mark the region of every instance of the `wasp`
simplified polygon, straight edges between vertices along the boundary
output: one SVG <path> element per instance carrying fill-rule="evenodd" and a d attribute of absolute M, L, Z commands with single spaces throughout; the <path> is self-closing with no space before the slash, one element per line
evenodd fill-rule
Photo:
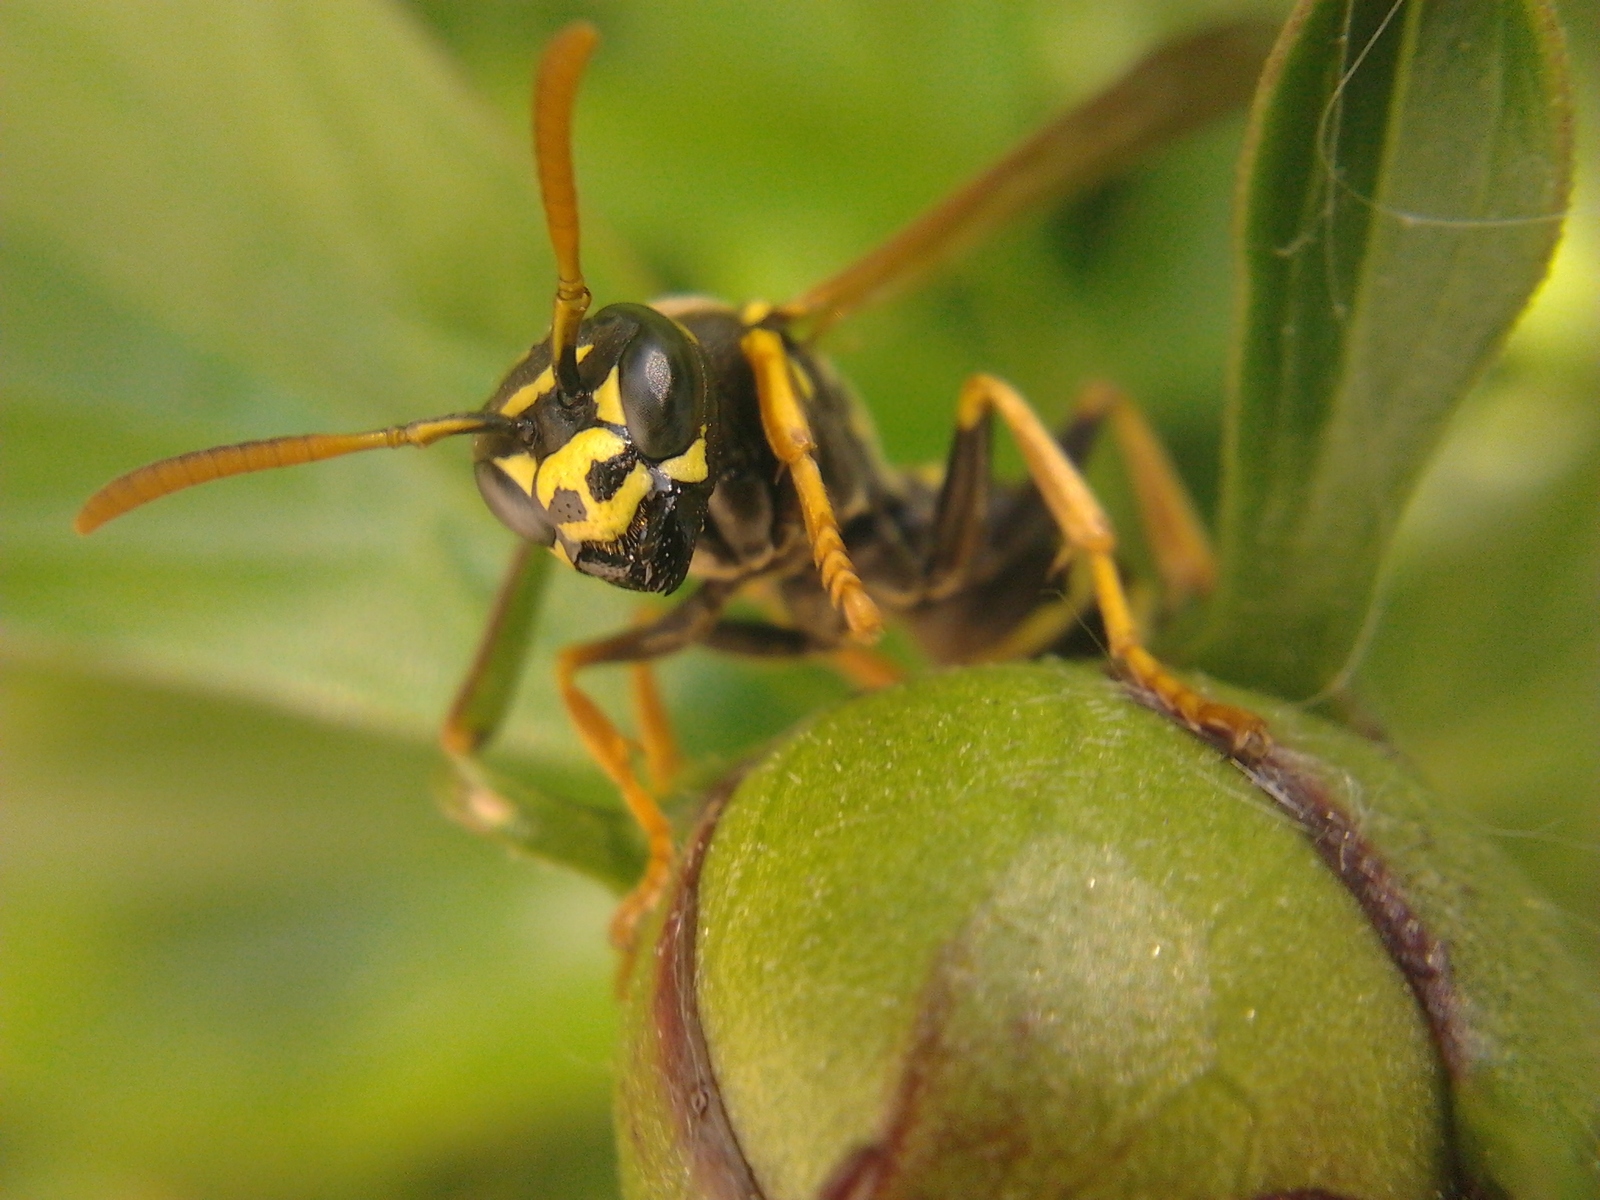
<path fill-rule="evenodd" d="M 1099 429 L 1108 424 L 1129 468 L 1163 588 L 1177 600 L 1206 591 L 1214 574 L 1206 535 L 1172 465 L 1133 402 L 1109 385 L 1087 387 L 1060 433 L 1052 434 L 1014 387 L 987 373 L 968 378 L 955 401 L 955 432 L 942 473 L 893 469 L 881 457 L 856 398 L 814 344 L 825 329 L 1004 218 L 1049 195 L 1104 179 L 1147 144 L 1199 123 L 1242 99 L 1262 54 L 1256 29 L 1221 28 L 1157 52 L 1095 101 L 1071 110 L 872 252 L 789 303 L 733 306 L 697 296 L 605 305 L 592 315 L 582 267 L 570 124 L 578 86 L 598 34 L 579 22 L 552 39 L 535 74 L 534 151 L 558 278 L 550 333 L 515 364 L 482 408 L 359 433 L 281 437 L 193 451 L 125 473 L 88 498 L 75 523 L 81 534 L 167 493 L 224 477 L 473 434 L 476 483 L 490 511 L 521 539 L 472 665 L 442 725 L 441 744 L 465 772 L 500 726 L 526 640 L 513 615 L 536 553 L 547 550 L 579 572 L 632 591 L 667 594 L 696 579 L 689 597 L 643 625 L 563 650 L 556 666 L 561 697 L 585 748 L 618 789 L 648 842 L 647 866 L 615 916 L 611 936 L 622 948 L 666 884 L 674 854 L 673 830 L 660 804 L 677 758 L 670 723 L 649 679 L 649 663 L 693 645 L 763 658 L 831 653 L 860 683 L 884 683 L 895 670 L 868 649 L 890 617 L 904 625 L 933 664 L 962 664 L 1062 651 L 1093 616 L 1114 666 L 1177 719 L 1245 759 L 1264 752 L 1269 738 L 1259 717 L 1200 695 L 1147 652 L 1119 570 L 1114 530 L 1079 469 Z M 580 672 L 608 663 L 635 666 L 641 740 L 632 742 L 578 684 Z M 1021 449 L 1028 479 L 1011 485 L 990 478 L 991 437 L 997 417 Z M 730 602 L 760 591 L 771 618 L 729 616 Z M 1188 72 L 1187 87 L 1169 87 L 1175 71 Z"/>

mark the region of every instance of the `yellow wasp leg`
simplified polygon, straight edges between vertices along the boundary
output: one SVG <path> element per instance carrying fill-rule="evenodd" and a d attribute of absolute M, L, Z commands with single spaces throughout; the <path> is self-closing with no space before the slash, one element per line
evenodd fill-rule
<path fill-rule="evenodd" d="M 900 681 L 906 672 L 889 657 L 868 647 L 856 645 L 841 647 L 827 653 L 826 658 L 830 665 L 848 681 L 863 690 L 876 690 Z"/>
<path fill-rule="evenodd" d="M 729 591 L 724 586 L 707 584 L 681 605 L 648 623 L 603 640 L 571 646 L 559 653 L 556 666 L 557 682 L 565 705 L 587 751 L 620 791 L 626 806 L 645 834 L 648 860 L 638 883 L 620 904 L 611 924 L 611 939 L 626 955 L 631 949 L 636 922 L 655 904 L 667 882 L 674 853 L 672 828 L 655 795 L 641 783 L 633 767 L 633 745 L 576 682 L 577 673 L 584 668 L 609 663 L 643 664 L 701 641 L 716 624 Z M 663 787 L 676 770 L 676 748 L 667 714 L 649 673 L 634 670 L 634 699 L 638 706 L 643 752 L 654 781 Z"/>
<path fill-rule="evenodd" d="M 807 535 L 822 584 L 835 608 L 843 615 L 852 635 L 863 642 L 875 639 L 882 631 L 882 618 L 874 601 L 868 596 L 846 550 L 814 456 L 816 444 L 798 395 L 782 336 L 767 328 L 749 328 L 740 345 L 754 372 L 765 434 L 775 456 L 787 467 L 798 496 Z"/>
<path fill-rule="evenodd" d="M 647 660 L 633 663 L 630 670 L 630 687 L 639 735 L 640 749 L 644 757 L 654 791 L 658 795 L 666 795 L 681 770 L 682 760 L 670 715 L 661 697 L 652 662 Z"/>
<path fill-rule="evenodd" d="M 638 919 L 653 906 L 667 882 L 674 851 L 672 826 L 656 799 L 640 782 L 632 767 L 630 743 L 588 695 L 577 686 L 575 676 L 583 667 L 614 660 L 610 654 L 613 639 L 568 647 L 558 656 L 556 674 L 564 705 L 587 751 L 621 792 L 625 805 L 646 835 L 648 861 L 638 883 L 619 905 L 611 924 L 611 941 L 621 949 L 630 948 Z"/>
<path fill-rule="evenodd" d="M 1130 396 L 1110 383 L 1096 382 L 1085 387 L 1074 409 L 1074 423 L 1096 423 L 1107 418 L 1134 490 L 1139 514 L 1169 608 L 1175 608 L 1192 596 L 1209 594 L 1216 582 L 1216 565 L 1210 542 L 1189 493 L 1160 440 Z"/>
<path fill-rule="evenodd" d="M 627 953 L 638 918 L 652 906 L 665 884 L 673 856 L 672 829 L 654 794 L 641 783 L 633 768 L 634 746 L 575 682 L 578 670 L 603 663 L 632 663 L 633 692 L 641 738 L 640 748 L 655 787 L 664 792 L 679 768 L 672 726 L 647 662 L 702 639 L 717 620 L 727 596 L 724 587 L 706 586 L 672 611 L 614 637 L 569 647 L 557 657 L 556 678 L 565 705 L 588 753 L 618 788 L 629 811 L 645 833 L 648 857 L 644 873 L 612 919 L 611 940 Z M 492 737 L 507 712 L 526 649 L 533 616 L 532 570 L 550 560 L 542 549 L 525 542 L 519 549 L 497 597 L 482 642 L 441 730 L 441 742 L 470 788 L 474 812 L 465 815 L 470 826 L 475 815 L 514 811 L 514 807 L 486 789 L 472 765 L 476 751 Z"/>
<path fill-rule="evenodd" d="M 454 768 L 455 784 L 442 804 L 447 814 L 476 834 L 517 837 L 507 832 L 517 827 L 521 816 L 518 806 L 496 791 L 476 764 L 476 751 L 494 736 L 509 709 L 522 671 L 540 595 L 539 574 L 548 565 L 549 555 L 528 541 L 521 543 L 514 554 L 499 589 L 474 657 L 440 729 L 439 739 Z"/>
<path fill-rule="evenodd" d="M 1223 739 L 1237 757 L 1252 759 L 1265 753 L 1270 743 L 1263 720 L 1244 710 L 1208 700 L 1172 675 L 1141 645 L 1113 556 L 1116 544 L 1112 526 L 1086 482 L 1022 396 L 1006 383 L 992 376 L 976 375 L 965 383 L 957 406 L 960 429 L 969 430 L 995 412 L 1005 421 L 1023 456 L 1033 480 L 1062 533 L 1068 547 L 1087 558 L 1111 656 L 1121 664 L 1134 681 L 1155 695 L 1169 711 L 1195 730 Z"/>

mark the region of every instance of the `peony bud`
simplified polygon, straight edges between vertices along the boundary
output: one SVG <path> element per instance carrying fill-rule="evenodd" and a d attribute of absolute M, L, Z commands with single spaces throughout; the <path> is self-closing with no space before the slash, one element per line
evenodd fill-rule
<path fill-rule="evenodd" d="M 636 1199 L 886 1200 L 903 1197 L 1430 1197 L 1501 1191 L 1513 1198 L 1600 1194 L 1600 1014 L 1559 943 L 1554 913 L 1490 851 L 1437 812 L 1423 789 L 1381 747 L 1259 697 L 1228 696 L 1268 717 L 1279 746 L 1246 770 L 1087 666 L 1028 664 L 950 672 L 871 695 L 819 717 L 710 802 L 669 895 L 643 933 L 631 973 L 617 1115 L 626 1195 Z"/>

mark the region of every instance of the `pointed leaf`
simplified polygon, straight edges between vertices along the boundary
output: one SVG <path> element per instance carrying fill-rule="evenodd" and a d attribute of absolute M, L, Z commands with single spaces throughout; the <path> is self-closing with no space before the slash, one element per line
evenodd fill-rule
<path fill-rule="evenodd" d="M 1299 699 L 1335 684 L 1359 647 L 1385 550 L 1404 504 L 1450 414 L 1495 351 L 1541 277 L 1560 230 L 1570 171 L 1569 112 L 1561 42 L 1547 6 L 1534 0 L 1454 0 L 1425 4 L 1370 0 L 1305 0 L 1292 18 L 1263 80 L 1246 148 L 1239 232 L 1245 274 L 1225 453 L 1221 579 L 1192 658 L 1218 675 Z"/>

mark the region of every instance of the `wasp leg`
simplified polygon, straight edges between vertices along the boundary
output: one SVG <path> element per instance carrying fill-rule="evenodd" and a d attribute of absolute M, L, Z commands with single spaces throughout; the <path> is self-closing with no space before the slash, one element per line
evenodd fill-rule
<path fill-rule="evenodd" d="M 520 846 L 524 845 L 525 817 L 517 803 L 503 795 L 477 761 L 477 751 L 495 736 L 509 709 L 520 679 L 542 593 L 539 583 L 550 557 L 532 542 L 519 544 L 499 588 L 474 657 L 439 731 L 440 743 L 453 764 L 454 786 L 443 801 L 444 812 L 472 832 Z"/>
<path fill-rule="evenodd" d="M 1160 439 L 1129 395 L 1110 383 L 1097 381 L 1085 386 L 1078 399 L 1064 443 L 1079 429 L 1091 430 L 1108 417 L 1117 447 L 1132 484 L 1140 518 L 1168 606 L 1175 608 L 1191 597 L 1208 594 L 1215 586 L 1216 568 L 1211 546 L 1192 499 Z"/>
<path fill-rule="evenodd" d="M 667 793 L 681 770 L 682 760 L 670 716 L 662 700 L 651 661 L 646 660 L 633 663 L 630 674 L 631 694 L 639 732 L 640 748 L 645 760 L 653 789 L 658 796 Z"/>
<path fill-rule="evenodd" d="M 898 663 L 869 647 L 854 645 L 837 646 L 821 643 L 799 630 L 757 621 L 726 620 L 718 623 L 704 639 L 706 647 L 726 653 L 755 657 L 799 657 L 816 654 L 825 656 L 829 665 L 861 690 L 875 690 L 899 681 L 905 673 Z"/>
<path fill-rule="evenodd" d="M 971 582 L 970 574 L 993 531 L 990 515 L 990 490 L 992 463 L 992 422 L 979 420 L 964 426 L 959 423 L 949 449 L 923 559 L 923 595 L 925 602 L 938 603 L 957 593 Z M 1084 619 L 1095 603 L 1091 574 L 1075 566 L 1069 572 L 1067 585 L 1059 599 L 1040 603 L 1001 639 L 960 656 L 963 662 L 988 662 L 1030 657 L 1047 650 Z M 1056 443 L 1073 466 L 1085 462 L 1105 415 L 1102 410 L 1075 414 L 1056 436 Z M 1030 488 L 1011 501 L 1010 510 L 1019 522 L 1028 523 L 1041 504 L 1037 488 Z"/>
<path fill-rule="evenodd" d="M 936 505 L 923 571 L 926 598 L 937 602 L 962 588 L 984 535 L 989 504 L 992 451 L 992 422 L 982 419 L 959 423 L 951 444 Z"/>
<path fill-rule="evenodd" d="M 843 646 L 828 654 L 829 664 L 851 684 L 863 691 L 874 691 L 901 681 L 906 675 L 905 669 L 891 658 L 869 647 L 861 646 Z"/>
<path fill-rule="evenodd" d="M 773 453 L 787 468 L 796 489 L 813 558 L 832 604 L 844 617 L 853 637 L 870 642 L 882 632 L 882 618 L 874 601 L 868 596 L 848 555 L 813 453 L 817 446 L 800 401 L 788 355 L 781 336 L 773 330 L 758 327 L 747 330 L 740 345 L 754 373 L 764 430 Z"/>
<path fill-rule="evenodd" d="M 964 434 L 997 413 L 1010 429 L 1036 487 L 1070 548 L 1087 559 L 1110 653 L 1137 683 L 1155 695 L 1170 712 L 1196 731 L 1221 739 L 1238 758 L 1255 759 L 1270 746 L 1263 720 L 1244 710 L 1208 700 L 1170 674 L 1140 643 L 1114 559 L 1115 539 L 1111 525 L 1082 476 L 1021 395 L 1004 382 L 991 376 L 977 375 L 964 384 L 958 404 L 958 430 Z"/>
<path fill-rule="evenodd" d="M 492 606 L 490 617 L 472 662 L 439 732 L 443 748 L 454 758 L 468 757 L 494 736 L 509 709 L 528 648 L 541 593 L 538 583 L 549 558 L 534 543 L 523 541 L 514 554 Z"/>
<path fill-rule="evenodd" d="M 623 899 L 611 924 L 612 941 L 626 953 L 631 945 L 638 919 L 654 905 L 666 883 L 673 855 L 672 827 L 656 798 L 639 780 L 632 766 L 632 745 L 590 697 L 577 686 L 576 675 L 581 669 L 608 663 L 640 663 L 673 653 L 704 639 L 716 623 L 729 592 L 725 586 L 704 585 L 691 598 L 653 623 L 598 641 L 568 647 L 558 656 L 556 674 L 563 701 L 587 751 L 622 793 L 625 804 L 646 835 L 648 859 L 637 886 Z M 646 716 L 646 739 L 661 733 L 647 728 L 652 719 L 665 724 L 665 710 L 655 698 L 656 717 Z"/>

